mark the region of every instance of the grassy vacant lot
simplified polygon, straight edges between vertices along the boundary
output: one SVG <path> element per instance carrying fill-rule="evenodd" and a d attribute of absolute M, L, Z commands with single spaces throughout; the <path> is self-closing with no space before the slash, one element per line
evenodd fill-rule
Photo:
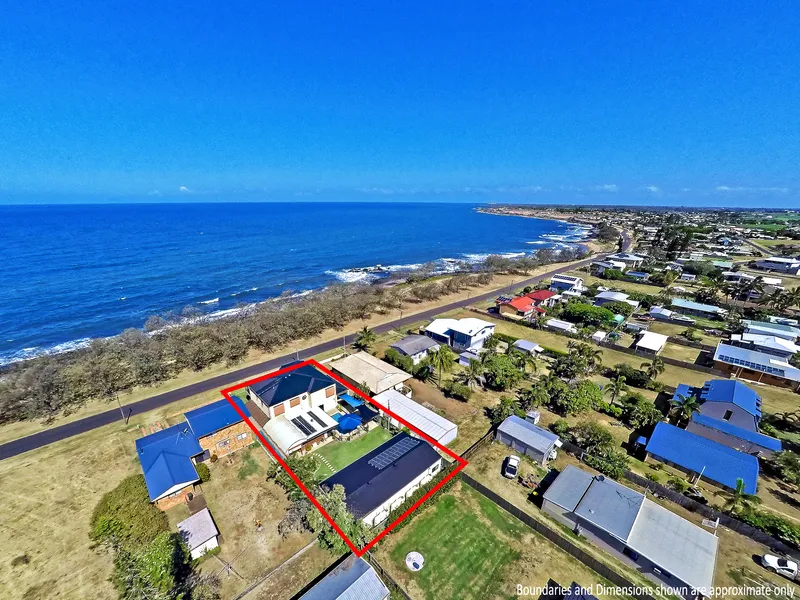
<path fill-rule="evenodd" d="M 584 283 L 588 286 L 596 284 L 602 286 L 622 291 L 629 294 L 635 292 L 652 295 L 657 295 L 662 288 L 661 286 L 649 284 L 624 281 L 603 279 L 589 274 L 587 271 L 570 271 L 568 275 L 584 278 Z"/>
<path fill-rule="evenodd" d="M 332 441 L 314 452 L 323 458 L 337 471 L 343 468 L 369 452 L 391 438 L 391 433 L 382 427 L 377 427 L 360 437 L 351 441 Z M 317 471 L 317 475 L 323 478 L 333 474 L 332 470 L 322 461 Z"/>
<path fill-rule="evenodd" d="M 687 326 L 673 323 L 666 323 L 658 321 L 653 321 L 649 323 L 648 330 L 665 335 L 672 336 L 680 336 L 680 334 L 688 328 Z M 717 336 L 712 336 L 705 333 L 700 329 L 694 328 L 694 332 L 700 337 L 700 343 L 711 346 L 716 346 L 721 338 Z"/>
<path fill-rule="evenodd" d="M 376 554 L 380 562 L 413 598 L 444 600 L 471 600 L 514 597 L 516 585 L 543 586 L 550 577 L 568 586 L 573 580 L 585 586 L 603 582 L 598 575 L 525 526 L 484 497 L 461 483 L 442 496 L 404 528 L 388 537 L 379 547 Z M 410 550 L 420 552 L 425 559 L 424 569 L 416 573 L 410 572 L 405 565 L 405 557 Z"/>
<path fill-rule="evenodd" d="M 745 537 L 721 527 L 716 534 L 720 539 L 715 578 L 715 586 L 728 586 L 735 585 L 739 577 L 747 577 L 751 579 L 751 585 L 769 584 L 774 585 L 783 585 L 787 581 L 778 576 L 770 574 L 755 563 L 753 557 L 770 550 Z M 466 472 L 532 516 L 555 527 L 560 527 L 557 523 L 542 513 L 528 498 L 527 490 L 515 482 L 502 477 L 500 470 L 503 458 L 511 453 L 510 449 L 497 442 L 472 456 Z M 584 540 L 578 540 L 565 530 L 573 541 L 577 541 L 607 563 L 614 564 L 633 581 L 642 576 L 629 571 L 627 567 Z M 702 517 L 666 500 L 659 500 L 649 495 L 650 500 L 658 502 L 664 507 L 698 525 L 701 525 Z M 561 471 L 569 463 L 587 471 L 594 472 L 590 467 L 580 463 L 573 457 L 560 452 L 558 458 L 551 466 Z M 537 467 L 524 457 L 520 468 L 523 475 L 534 471 Z M 635 485 L 623 480 L 624 485 L 636 489 Z"/>

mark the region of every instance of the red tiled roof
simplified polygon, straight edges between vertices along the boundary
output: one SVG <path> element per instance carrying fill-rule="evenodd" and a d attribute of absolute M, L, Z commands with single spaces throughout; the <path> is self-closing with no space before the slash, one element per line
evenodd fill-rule
<path fill-rule="evenodd" d="M 545 314 L 546 313 L 545 309 L 542 308 L 537 306 L 534 306 L 533 309 L 536 313 L 537 312 L 541 314 Z"/>
<path fill-rule="evenodd" d="M 558 294 L 554 292 L 549 290 L 537 290 L 526 294 L 526 297 L 538 302 L 544 301 Z"/>
<path fill-rule="evenodd" d="M 529 298 L 523 296 L 521 297 L 517 297 L 513 299 L 506 303 L 514 308 L 518 311 L 523 313 L 528 311 L 533 308 L 533 301 Z"/>

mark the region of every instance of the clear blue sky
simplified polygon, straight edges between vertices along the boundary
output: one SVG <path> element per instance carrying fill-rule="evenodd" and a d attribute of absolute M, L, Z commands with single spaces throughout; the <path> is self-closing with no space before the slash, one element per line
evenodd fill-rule
<path fill-rule="evenodd" d="M 797 0 L 662 2 L 360 2 L 130 2 L 9 0 L 0 16 L 0 201 L 73 198 L 249 198 L 254 197 L 432 199 L 617 202 L 800 206 L 800 4 Z"/>

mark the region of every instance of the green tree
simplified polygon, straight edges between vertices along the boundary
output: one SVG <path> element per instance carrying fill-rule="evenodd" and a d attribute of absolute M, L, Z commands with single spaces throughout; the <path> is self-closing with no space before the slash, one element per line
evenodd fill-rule
<path fill-rule="evenodd" d="M 123 549 L 118 552 L 114 561 L 112 580 L 120 595 L 121 600 L 181 600 L 190 596 L 187 581 L 191 572 L 189 551 L 177 533 L 163 532 L 150 542 L 136 549 Z"/>
<path fill-rule="evenodd" d="M 613 379 L 602 388 L 603 395 L 610 394 L 611 398 L 610 403 L 614 405 L 616 398 L 627 391 L 628 387 L 625 383 L 626 379 L 624 375 L 619 374 L 615 379 Z"/>
<path fill-rule="evenodd" d="M 498 425 L 511 415 L 516 415 L 520 417 L 524 417 L 525 413 L 517 399 L 513 397 L 502 395 L 499 404 L 495 407 L 489 409 L 489 414 L 491 422 L 494 426 Z"/>
<path fill-rule="evenodd" d="M 761 503 L 761 499 L 756 495 L 745 493 L 745 484 L 743 478 L 737 478 L 736 483 L 736 487 L 733 491 L 728 493 L 728 497 L 723 507 L 730 513 L 735 515 L 741 512 L 749 512 L 755 506 Z"/>
<path fill-rule="evenodd" d="M 570 432 L 574 443 L 590 454 L 598 454 L 613 448 L 614 442 L 613 435 L 604 427 L 596 422 L 587 420 L 570 429 Z"/>
<path fill-rule="evenodd" d="M 103 495 L 95 508 L 90 521 L 90 537 L 95 541 L 115 547 L 141 546 L 153 540 L 160 534 L 168 530 L 168 522 L 166 514 L 157 508 L 151 503 L 143 475 L 133 475 L 126 478 L 112 490 Z"/>
<path fill-rule="evenodd" d="M 479 360 L 470 360 L 469 363 L 462 372 L 458 374 L 457 378 L 459 382 L 471 388 L 482 386 L 485 380 L 484 377 L 485 367 Z"/>
<path fill-rule="evenodd" d="M 530 387 L 519 391 L 518 393 L 518 397 L 521 407 L 526 411 L 549 403 L 550 399 L 550 395 L 548 392 L 547 387 L 540 382 L 537 382 Z"/>
<path fill-rule="evenodd" d="M 456 356 L 449 346 L 441 345 L 439 348 L 428 353 L 428 359 L 431 365 L 438 373 L 438 386 L 441 390 L 443 381 L 443 373 L 450 373 L 453 369 Z"/>
<path fill-rule="evenodd" d="M 588 380 L 584 380 L 573 386 L 570 386 L 565 392 L 560 394 L 552 400 L 553 404 L 565 415 L 577 415 L 591 410 L 600 405 L 602 401 L 602 391 L 598 385 Z"/>
<path fill-rule="evenodd" d="M 692 396 L 687 397 L 682 394 L 678 394 L 676 399 L 670 400 L 671 407 L 679 422 L 685 422 L 691 419 L 692 413 L 699 411 L 700 405 L 696 398 Z"/>
<path fill-rule="evenodd" d="M 663 415 L 654 404 L 654 403 L 638 393 L 628 395 L 624 400 L 624 419 L 634 430 L 656 424 L 663 419 Z"/>
<path fill-rule="evenodd" d="M 586 464 L 596 469 L 602 473 L 614 479 L 621 479 L 629 467 L 629 458 L 622 450 L 607 449 L 597 454 L 590 454 L 584 457 Z"/>
<path fill-rule="evenodd" d="M 296 454 L 286 458 L 286 463 L 291 470 L 306 487 L 312 487 L 320 482 L 317 473 L 320 463 L 319 457 L 312 453 L 300 456 Z M 278 463 L 271 461 L 267 471 L 267 478 L 272 479 L 285 490 L 290 501 L 306 499 L 305 495 L 288 472 Z"/>
<path fill-rule="evenodd" d="M 323 490 L 316 495 L 317 499 L 336 524 L 357 547 L 363 547 L 369 538 L 368 530 L 362 520 L 355 517 L 348 511 L 345 501 L 345 492 L 343 486 L 336 484 L 329 490 Z M 344 540 L 319 511 L 311 508 L 306 515 L 311 530 L 316 534 L 321 545 L 330 550 L 332 554 L 339 556 L 350 549 Z"/>
<path fill-rule="evenodd" d="M 773 457 L 773 462 L 775 469 L 778 473 L 781 480 L 796 485 L 800 484 L 800 456 L 788 450 L 784 450 Z"/>
<path fill-rule="evenodd" d="M 358 349 L 364 351 L 368 351 L 375 342 L 377 338 L 376 334 L 365 325 L 356 335 L 353 345 Z"/>
<path fill-rule="evenodd" d="M 494 389 L 502 391 L 511 389 L 519 383 L 522 378 L 522 374 L 507 355 L 497 354 L 492 357 L 485 365 L 485 377 L 487 385 Z"/>
<path fill-rule="evenodd" d="M 654 381 L 665 371 L 665 365 L 663 359 L 659 356 L 654 356 L 652 360 L 641 364 L 641 368 L 644 369 L 650 379 Z"/>

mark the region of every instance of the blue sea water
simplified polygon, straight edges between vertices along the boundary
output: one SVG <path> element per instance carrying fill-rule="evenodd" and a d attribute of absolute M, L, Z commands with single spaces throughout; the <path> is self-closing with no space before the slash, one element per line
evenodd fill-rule
<path fill-rule="evenodd" d="M 376 276 L 348 269 L 381 265 L 391 271 L 436 260 L 443 270 L 449 265 L 444 259 L 477 261 L 492 253 L 514 255 L 582 239 L 584 229 L 564 222 L 482 214 L 469 204 L 373 203 L 201 203 L 193 204 L 167 204 L 0 206 L 0 363 L 74 347 L 89 338 L 114 335 L 129 327 L 142 327 L 148 317 L 193 306 L 207 313 L 217 313 L 291 292 L 300 293 L 341 281 L 368 280 Z"/>

